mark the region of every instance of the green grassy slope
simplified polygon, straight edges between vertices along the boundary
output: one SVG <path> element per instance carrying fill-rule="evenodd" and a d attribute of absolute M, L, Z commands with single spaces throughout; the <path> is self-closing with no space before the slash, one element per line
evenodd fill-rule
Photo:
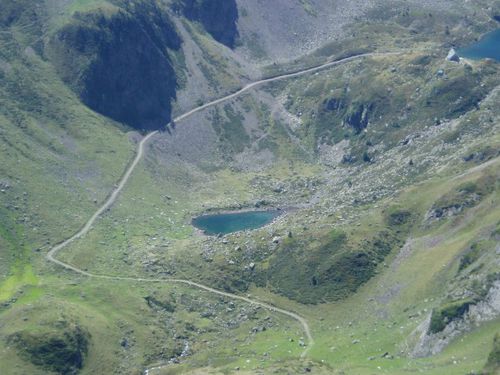
<path fill-rule="evenodd" d="M 52 68 L 35 50 L 37 41 L 32 34 L 32 28 L 23 17 L 2 29 L 1 73 L 0 95 L 1 99 L 0 122 L 2 143 L 1 152 L 1 181 L 2 185 L 1 204 L 2 255 L 3 278 L 12 276 L 10 283 L 16 278 L 33 283 L 29 269 L 23 270 L 29 258 L 40 256 L 34 252 L 60 241 L 72 233 L 106 196 L 133 154 L 133 145 L 120 127 L 88 110 L 78 100 L 60 81 Z M 3 292 L 3 300 L 10 298 L 12 293 Z"/>
<path fill-rule="evenodd" d="M 499 65 L 481 61 L 468 66 L 443 61 L 457 28 L 447 36 L 444 26 L 427 14 L 393 14 L 388 22 L 378 12 L 340 52 L 333 44 L 294 64 L 270 67 L 268 73 L 313 63 L 329 56 L 340 57 L 355 48 L 413 47 L 404 55 L 364 59 L 298 79 L 275 84 L 195 116 L 155 138 L 114 206 L 99 219 L 91 231 L 58 254 L 58 258 L 93 273 L 145 278 L 179 277 L 271 303 L 306 317 L 316 342 L 305 359 L 299 359 L 306 341 L 298 323 L 280 314 L 177 284 L 90 279 L 47 263 L 43 255 L 51 246 L 75 232 L 105 199 L 132 157 L 139 135 L 85 107 L 41 52 L 48 36 L 70 21 L 74 12 L 116 7 L 99 1 L 47 2 L 47 7 L 25 13 L 34 3 L 24 0 L 0 15 L 0 261 L 0 366 L 7 374 L 78 373 L 140 374 L 149 366 L 171 362 L 150 374 L 242 373 L 401 374 L 417 372 L 459 374 L 497 371 L 499 318 L 480 319 L 498 284 L 500 110 Z M 216 238 L 200 235 L 190 225 L 191 218 L 205 211 L 258 207 L 288 207 L 287 215 L 265 228 Z M 218 46 L 195 24 L 182 20 L 210 68 L 206 75 L 213 87 L 235 87 L 239 73 L 228 68 L 234 64 L 217 55 Z M 491 26 L 482 12 L 471 32 L 475 35 Z M 462 21 L 474 15 L 471 7 L 463 16 L 452 10 L 447 22 Z M 375 45 L 367 36 L 377 30 L 391 30 Z M 412 32 L 416 25 L 429 26 L 420 33 Z M 428 40 L 438 30 L 443 31 L 433 43 Z"/>

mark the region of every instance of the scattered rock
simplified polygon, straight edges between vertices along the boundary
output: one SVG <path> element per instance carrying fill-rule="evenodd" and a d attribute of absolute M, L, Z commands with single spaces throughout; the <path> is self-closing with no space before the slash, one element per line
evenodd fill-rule
<path fill-rule="evenodd" d="M 123 338 L 120 342 L 120 344 L 123 348 L 127 348 L 129 347 L 129 343 L 127 338 Z"/>

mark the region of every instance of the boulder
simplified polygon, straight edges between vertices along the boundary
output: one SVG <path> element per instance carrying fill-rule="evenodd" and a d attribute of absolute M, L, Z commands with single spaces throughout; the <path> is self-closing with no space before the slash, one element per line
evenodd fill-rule
<path fill-rule="evenodd" d="M 446 58 L 447 61 L 456 62 L 460 62 L 460 58 L 455 49 L 453 48 L 451 48 Z"/>

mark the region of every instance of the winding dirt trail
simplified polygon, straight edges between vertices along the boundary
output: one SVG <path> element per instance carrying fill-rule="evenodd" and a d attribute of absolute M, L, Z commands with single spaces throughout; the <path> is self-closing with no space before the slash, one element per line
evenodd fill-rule
<path fill-rule="evenodd" d="M 91 278 L 118 281 L 123 281 L 157 283 L 174 283 L 188 285 L 214 294 L 241 301 L 264 308 L 270 311 L 282 314 L 296 320 L 302 327 L 308 341 L 305 349 L 301 355 L 301 359 L 305 357 L 314 344 L 314 340 L 307 320 L 294 312 L 279 308 L 269 304 L 238 295 L 221 291 L 189 280 L 172 278 L 158 279 L 136 278 L 94 274 L 62 261 L 56 259 L 57 253 L 61 250 L 89 232 L 97 218 L 112 206 L 128 181 L 143 156 L 146 143 L 159 132 L 155 130 L 143 138 L 138 145 L 136 156 L 125 171 L 118 184 L 102 205 L 90 218 L 80 230 L 70 237 L 52 248 L 46 255 L 47 260 L 66 269 Z M 273 82 L 301 76 L 315 72 L 358 59 L 370 57 L 398 55 L 404 52 L 387 52 L 385 53 L 365 53 L 330 62 L 314 67 L 261 80 L 248 84 L 241 89 L 233 93 L 195 108 L 173 119 L 175 123 L 179 122 L 198 112 L 230 100 L 258 86 Z"/>

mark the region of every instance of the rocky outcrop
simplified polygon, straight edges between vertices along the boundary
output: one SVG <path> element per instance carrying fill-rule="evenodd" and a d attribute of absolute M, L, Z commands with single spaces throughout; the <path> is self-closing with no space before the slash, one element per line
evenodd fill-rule
<path fill-rule="evenodd" d="M 358 134 L 368 126 L 370 113 L 372 112 L 373 108 L 373 104 L 360 104 L 353 108 L 355 109 L 349 113 L 344 120 L 347 125 L 354 129 L 355 133 Z"/>
<path fill-rule="evenodd" d="M 342 110 L 345 108 L 345 104 L 343 100 L 341 98 L 331 97 L 332 98 L 328 98 L 323 101 L 323 111 L 328 111 L 333 112 Z"/>
<path fill-rule="evenodd" d="M 235 0 L 176 0 L 173 5 L 174 10 L 181 13 L 190 20 L 200 22 L 208 33 L 217 41 L 233 49 L 239 35 L 236 23 L 238 19 L 238 8 Z"/>
<path fill-rule="evenodd" d="M 417 342 L 411 354 L 414 357 L 424 357 L 440 353 L 453 339 L 462 334 L 469 331 L 481 323 L 495 319 L 500 315 L 500 281 L 494 281 L 485 299 L 475 304 L 467 304 L 466 308 L 459 310 L 460 314 L 452 318 L 447 318 L 443 323 L 443 328 L 436 332 L 432 330 L 434 312 L 417 328 L 413 335 L 418 336 Z"/>
<path fill-rule="evenodd" d="M 446 58 L 447 61 L 456 62 L 460 62 L 460 58 L 455 49 L 453 48 L 451 48 Z"/>
<path fill-rule="evenodd" d="M 369 126 L 372 119 L 377 118 L 377 109 L 383 107 L 375 101 L 365 98 L 362 99 L 354 98 L 346 94 L 333 95 L 322 100 L 317 109 L 317 116 L 315 120 L 315 136 L 320 142 L 332 145 L 339 142 L 346 137 L 357 136 L 360 134 Z M 343 160 L 343 163 L 353 163 L 363 158 L 352 155 L 346 155 Z"/>
<path fill-rule="evenodd" d="M 475 206 L 481 202 L 484 197 L 491 193 L 494 189 L 497 179 L 494 175 L 485 175 L 476 182 L 465 183 L 444 195 L 434 203 L 431 209 L 427 212 L 425 220 L 428 222 L 448 218 L 457 215 L 470 208 Z"/>
<path fill-rule="evenodd" d="M 136 2 L 133 7 L 99 10 L 86 13 L 76 13 L 70 23 L 66 24 L 53 35 L 46 50 L 62 79 L 72 87 L 87 106 L 99 113 L 138 129 L 159 129 L 169 122 L 171 111 L 170 101 L 176 96 L 176 78 L 172 62 L 168 53 L 169 49 L 179 49 L 181 41 L 167 15 L 152 2 Z"/>

